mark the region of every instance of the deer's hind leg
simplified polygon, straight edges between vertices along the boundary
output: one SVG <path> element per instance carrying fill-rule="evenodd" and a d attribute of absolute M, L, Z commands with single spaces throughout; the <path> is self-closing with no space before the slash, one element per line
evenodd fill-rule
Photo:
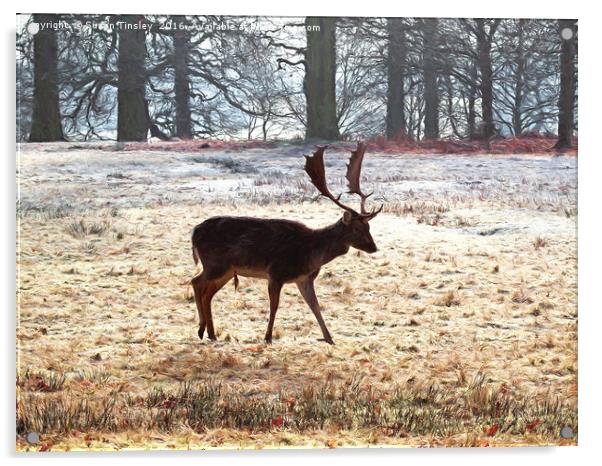
<path fill-rule="evenodd" d="M 198 335 L 201 340 L 203 339 L 204 333 L 206 327 L 206 323 L 203 308 L 201 297 L 202 297 L 202 291 L 204 284 L 206 281 L 204 277 L 205 273 L 204 271 L 197 275 L 191 280 L 191 284 L 193 288 L 193 292 L 198 313 L 199 319 L 199 324 Z"/>
<path fill-rule="evenodd" d="M 206 324 L 208 337 L 212 340 L 216 340 L 212 318 L 211 301 L 214 295 L 233 277 L 233 273 L 228 273 L 220 277 L 212 280 L 211 279 L 207 280 L 202 297 L 202 303 L 204 311 L 204 316 Z"/>
<path fill-rule="evenodd" d="M 205 329 L 207 329 L 207 334 L 210 340 L 216 340 L 212 317 L 211 306 L 211 301 L 214 295 L 233 277 L 233 273 L 226 271 L 222 273 L 217 273 L 217 271 L 211 271 L 205 270 L 200 274 L 193 278 L 192 282 L 197 308 L 199 315 L 199 324 L 198 337 L 202 340 Z"/>

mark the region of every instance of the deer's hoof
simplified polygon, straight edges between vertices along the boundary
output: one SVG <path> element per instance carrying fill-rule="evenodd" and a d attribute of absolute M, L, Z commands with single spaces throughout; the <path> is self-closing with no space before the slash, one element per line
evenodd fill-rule
<path fill-rule="evenodd" d="M 270 337 L 271 338 L 266 337 L 265 339 L 265 343 L 268 344 L 272 344 L 272 338 Z"/>
<path fill-rule="evenodd" d="M 200 340 L 203 340 L 204 332 L 204 328 L 199 328 L 198 331 L 198 336 Z"/>
<path fill-rule="evenodd" d="M 318 339 L 318 341 L 322 341 L 334 346 L 335 344 L 332 338 L 320 338 L 322 339 Z"/>

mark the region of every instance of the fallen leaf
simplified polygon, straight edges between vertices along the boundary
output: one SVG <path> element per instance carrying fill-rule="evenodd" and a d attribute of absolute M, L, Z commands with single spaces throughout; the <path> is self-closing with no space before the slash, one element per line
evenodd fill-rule
<path fill-rule="evenodd" d="M 283 424 L 283 417 L 280 415 L 277 416 L 271 420 L 271 424 L 272 428 L 277 428 L 282 426 Z"/>
<path fill-rule="evenodd" d="M 532 421 L 528 423 L 527 422 L 526 429 L 529 432 L 533 432 L 540 424 L 541 426 L 542 421 L 538 419 L 536 419 Z"/>
<path fill-rule="evenodd" d="M 51 451 L 51 449 L 53 445 L 51 442 L 47 442 L 42 444 L 39 450 L 41 452 Z"/>
<path fill-rule="evenodd" d="M 334 439 L 328 439 L 326 442 L 327 447 L 333 449 L 338 447 L 338 444 L 336 440 Z"/>

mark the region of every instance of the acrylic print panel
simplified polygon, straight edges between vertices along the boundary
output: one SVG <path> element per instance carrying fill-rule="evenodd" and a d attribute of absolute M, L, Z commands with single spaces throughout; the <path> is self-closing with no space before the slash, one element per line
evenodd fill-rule
<path fill-rule="evenodd" d="M 19 451 L 397 446 L 472 446 L 573 445 L 577 443 L 577 25 L 575 20 L 537 19 L 356 18 L 34 14 L 17 16 L 18 288 L 16 445 Z"/>

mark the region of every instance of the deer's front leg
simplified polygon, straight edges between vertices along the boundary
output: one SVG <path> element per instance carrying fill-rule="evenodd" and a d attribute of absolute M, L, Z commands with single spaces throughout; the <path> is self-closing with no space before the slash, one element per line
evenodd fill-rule
<path fill-rule="evenodd" d="M 282 287 L 282 283 L 274 279 L 270 279 L 268 285 L 268 289 L 270 304 L 270 313 L 267 331 L 266 330 L 265 339 L 266 343 L 272 343 L 272 334 L 276 313 L 278 308 L 281 289 Z"/>
<path fill-rule="evenodd" d="M 334 342 L 327 328 L 321 313 L 319 302 L 315 293 L 314 284 L 316 274 L 297 282 L 297 286 L 302 296 L 314 314 L 322 331 L 324 341 L 334 346 Z"/>

